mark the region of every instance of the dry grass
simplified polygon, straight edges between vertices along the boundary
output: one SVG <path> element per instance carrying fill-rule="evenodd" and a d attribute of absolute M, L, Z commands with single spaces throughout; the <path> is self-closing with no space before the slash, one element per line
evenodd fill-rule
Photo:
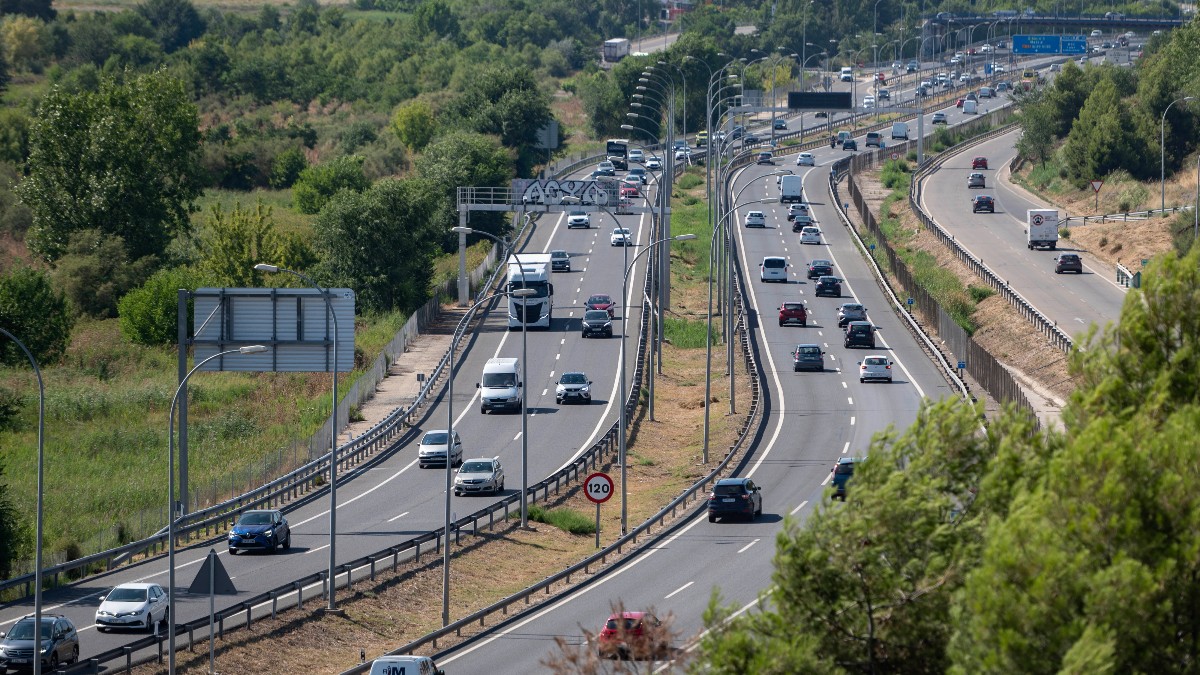
<path fill-rule="evenodd" d="M 347 612 L 345 617 L 315 615 L 319 600 L 307 605 L 305 610 L 280 613 L 278 620 L 256 620 L 250 630 L 231 631 L 218 644 L 217 667 L 245 672 L 337 673 L 358 663 L 359 648 L 371 659 L 441 626 L 441 556 L 377 575 L 376 582 L 359 582 L 351 595 L 342 590 L 339 606 Z M 634 418 L 629 440 L 629 523 L 640 524 L 712 467 L 702 465 L 704 349 L 680 350 L 668 344 L 663 347 L 663 374 L 656 382 L 655 422 L 648 419 L 645 400 Z M 451 620 L 477 610 L 581 560 L 594 551 L 594 536 L 573 536 L 548 525 L 535 523 L 536 528 L 525 532 L 511 524 L 475 538 L 464 534 L 461 548 L 454 549 L 451 570 Z M 751 398 L 744 371 L 738 367 L 736 380 L 741 414 L 727 417 L 728 380 L 719 376 L 713 383 L 714 407 L 710 431 L 711 458 L 715 464 L 733 442 Z M 674 287 L 672 300 L 683 315 L 701 311 L 707 301 L 706 293 L 684 285 Z M 616 540 L 620 531 L 620 504 L 615 498 L 601 509 L 601 538 L 604 545 Z M 577 489 L 571 489 L 545 506 L 570 508 L 591 515 L 595 508 Z M 200 644 L 194 654 L 180 657 L 178 671 L 200 673 L 207 667 L 207 649 Z M 141 675 L 165 672 L 165 667 L 153 663 L 134 670 Z M 619 482 L 619 468 L 611 465 L 602 468 Z"/>

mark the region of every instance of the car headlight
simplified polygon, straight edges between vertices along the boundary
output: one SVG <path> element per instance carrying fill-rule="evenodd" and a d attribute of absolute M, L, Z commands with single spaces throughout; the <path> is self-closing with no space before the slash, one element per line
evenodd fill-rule
<path fill-rule="evenodd" d="M 272 529 L 268 529 L 262 533 L 263 536 L 268 537 L 272 536 L 273 531 Z"/>
<path fill-rule="evenodd" d="M 583 393 L 589 393 L 590 391 L 590 387 L 588 386 L 584 386 L 579 390 Z"/>
<path fill-rule="evenodd" d="M 612 322 L 610 321 L 606 322 L 605 321 L 604 327 L 611 327 Z"/>

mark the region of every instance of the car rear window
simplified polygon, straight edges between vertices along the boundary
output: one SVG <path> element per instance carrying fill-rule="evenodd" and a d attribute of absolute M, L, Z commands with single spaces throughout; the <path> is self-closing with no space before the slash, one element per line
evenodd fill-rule
<path fill-rule="evenodd" d="M 883 365 L 887 365 L 886 359 L 881 357 L 868 357 L 865 361 L 866 364 L 876 366 Z"/>
<path fill-rule="evenodd" d="M 1078 260 L 1078 256 L 1074 254 L 1064 254 L 1060 256 L 1060 260 L 1066 261 L 1070 261 L 1072 262 Z"/>
<path fill-rule="evenodd" d="M 714 494 L 719 495 L 740 495 L 745 493 L 744 487 L 740 484 L 724 485 L 717 484 L 714 488 Z"/>
<path fill-rule="evenodd" d="M 802 231 L 803 234 L 819 234 L 819 229 L 812 227 L 805 227 Z"/>
<path fill-rule="evenodd" d="M 783 306 L 785 310 L 790 311 L 798 311 L 804 308 L 802 303 L 785 303 Z"/>
<path fill-rule="evenodd" d="M 819 355 L 820 351 L 818 347 L 802 347 L 798 350 L 801 355 Z"/>
<path fill-rule="evenodd" d="M 767 268 L 782 268 L 786 266 L 786 261 L 781 258 L 765 258 L 763 262 L 763 266 Z"/>
<path fill-rule="evenodd" d="M 839 463 L 835 468 L 835 475 L 852 475 L 854 471 L 854 463 Z"/>

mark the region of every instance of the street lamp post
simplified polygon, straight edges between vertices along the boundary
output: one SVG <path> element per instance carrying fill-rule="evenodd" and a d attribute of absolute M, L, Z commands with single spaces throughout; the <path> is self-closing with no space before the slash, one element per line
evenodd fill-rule
<path fill-rule="evenodd" d="M 177 503 L 175 497 L 174 438 L 174 413 L 180 393 L 184 391 L 191 376 L 207 363 L 219 357 L 235 354 L 253 354 L 267 351 L 267 347 L 260 345 L 253 345 L 216 353 L 197 363 L 182 379 L 172 399 L 169 414 L 169 449 L 168 471 L 169 475 L 168 508 L 169 571 L 168 586 L 168 667 L 169 675 L 175 675 L 176 670 L 175 647 L 175 619 L 176 607 L 174 601 L 175 575 L 175 525 L 177 517 Z M 35 655 L 35 663 L 40 662 L 39 658 Z"/>
<path fill-rule="evenodd" d="M 621 470 L 622 497 L 621 512 L 622 536 L 628 532 L 626 437 L 627 432 L 628 400 L 626 396 L 626 329 L 628 317 L 628 305 L 623 304 L 621 315 L 622 330 L 619 363 L 620 375 L 619 394 L 621 398 L 619 440 L 619 459 Z M 630 273 L 638 258 L 660 244 L 670 241 L 681 241 L 695 239 L 695 234 L 682 234 L 672 237 L 668 237 L 652 242 L 634 256 L 633 260 L 627 263 L 624 269 L 622 303 L 626 303 L 628 296 L 628 282 Z M 622 247 L 627 250 L 628 244 Z"/>
<path fill-rule="evenodd" d="M 1176 103 L 1195 100 L 1194 96 L 1185 96 L 1171 102 L 1163 111 L 1160 122 L 1160 186 L 1161 198 L 1160 209 L 1165 215 L 1165 117 L 1170 108 Z"/>
<path fill-rule="evenodd" d="M 453 385 L 456 347 L 463 331 L 477 308 L 497 298 L 510 295 L 518 297 L 529 297 L 536 293 L 535 289 L 522 288 L 507 292 L 495 293 L 475 303 L 467 309 L 454 333 L 448 354 L 447 387 L 446 405 L 447 409 L 447 436 L 445 478 L 445 491 L 443 561 L 443 579 L 442 618 L 444 627 L 449 624 L 450 554 L 451 506 L 452 484 L 452 453 L 454 442 Z"/>
<path fill-rule="evenodd" d="M 7 330 L 0 328 L 0 333 L 6 336 L 19 346 L 30 362 L 37 380 L 39 396 L 37 449 L 35 536 L 34 635 L 33 674 L 41 675 L 40 647 L 41 643 L 43 542 L 44 452 L 44 427 L 45 405 L 44 385 L 39 366 L 35 358 L 23 342 Z"/>
<path fill-rule="evenodd" d="M 528 410 L 527 406 L 528 376 L 527 338 L 528 326 L 523 317 L 521 327 L 522 345 L 521 368 L 522 366 L 521 399 L 521 491 L 520 497 L 521 529 L 528 529 L 528 508 L 527 499 L 528 477 Z M 463 236 L 474 233 L 493 240 L 505 249 L 509 248 L 509 242 L 487 232 L 467 227 L 455 227 L 450 230 Z M 524 266 L 518 254 L 510 251 L 509 253 L 516 261 L 520 270 L 523 288 L 526 287 Z M 516 297 L 527 297 L 522 294 Z"/>
<path fill-rule="evenodd" d="M 338 325 L 329 292 L 306 274 L 271 264 L 260 263 L 253 266 L 256 271 L 268 273 L 286 273 L 298 278 L 318 290 L 325 302 L 327 313 L 332 322 L 334 334 L 333 339 L 333 365 L 331 419 L 330 486 L 329 526 L 328 585 L 328 599 L 326 611 L 330 613 L 337 612 L 335 596 L 336 592 L 336 519 L 337 447 L 338 429 L 337 424 L 339 363 L 338 338 Z"/>

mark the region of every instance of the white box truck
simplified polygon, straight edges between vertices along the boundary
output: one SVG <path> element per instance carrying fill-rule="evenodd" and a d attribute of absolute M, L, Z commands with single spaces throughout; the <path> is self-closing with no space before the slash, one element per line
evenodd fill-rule
<path fill-rule="evenodd" d="M 521 405 L 522 384 L 520 380 L 520 358 L 492 358 L 487 361 L 483 369 L 482 381 L 476 385 L 480 392 L 480 413 L 485 414 L 494 410 L 511 410 L 520 411 Z"/>
<path fill-rule="evenodd" d="M 892 124 L 891 137 L 894 140 L 908 140 L 908 125 L 904 122 L 896 122 Z"/>
<path fill-rule="evenodd" d="M 796 203 L 803 202 L 803 189 L 801 176 L 795 175 L 782 175 L 780 182 L 780 203 Z"/>
<path fill-rule="evenodd" d="M 508 326 L 510 330 L 521 328 L 551 328 L 553 306 L 552 259 L 550 254 L 522 253 L 510 256 L 508 263 L 507 288 L 509 292 L 522 288 L 534 289 L 535 293 L 528 297 L 508 296 Z"/>
<path fill-rule="evenodd" d="M 1059 216 L 1057 210 L 1043 209 L 1029 209 L 1027 213 L 1027 245 L 1029 249 L 1047 249 L 1054 250 L 1059 236 Z"/>
<path fill-rule="evenodd" d="M 630 54 L 630 43 L 628 39 L 622 38 L 614 38 L 605 41 L 603 47 L 603 55 L 606 62 L 614 63 L 620 60 L 624 57 Z"/>
<path fill-rule="evenodd" d="M 427 656 L 382 656 L 373 661 L 368 675 L 444 675 L 444 671 L 438 668 L 432 659 Z"/>

